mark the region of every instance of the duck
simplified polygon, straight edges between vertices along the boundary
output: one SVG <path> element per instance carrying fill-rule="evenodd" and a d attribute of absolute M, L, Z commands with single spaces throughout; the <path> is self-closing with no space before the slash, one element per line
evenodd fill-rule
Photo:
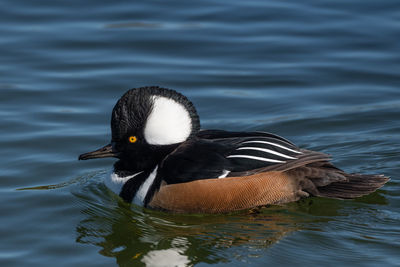
<path fill-rule="evenodd" d="M 113 166 L 113 170 L 105 179 L 105 185 L 126 202 L 153 209 L 174 213 L 226 213 L 273 205 L 281 205 L 309 197 L 321 197 L 339 199 L 353 199 L 372 193 L 383 186 L 390 179 L 384 175 L 348 173 L 332 165 L 330 155 L 320 152 L 300 148 L 290 141 L 276 134 L 260 131 L 246 132 L 205 129 L 200 129 L 200 118 L 192 102 L 185 96 L 177 91 L 156 86 L 147 86 L 128 90 L 117 102 L 112 111 L 111 120 L 111 142 L 100 149 L 79 155 L 79 160 L 113 157 L 118 159 Z"/>

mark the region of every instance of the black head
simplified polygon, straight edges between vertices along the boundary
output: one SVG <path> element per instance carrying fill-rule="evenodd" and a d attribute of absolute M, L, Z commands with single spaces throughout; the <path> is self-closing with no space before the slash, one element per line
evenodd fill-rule
<path fill-rule="evenodd" d="M 157 87 L 143 87 L 132 89 L 126 92 L 118 101 L 112 111 L 111 123 L 112 137 L 111 144 L 95 151 L 80 155 L 79 159 L 83 160 L 95 158 L 110 157 L 116 157 L 121 160 L 115 165 L 119 170 L 138 171 L 153 168 L 164 157 L 174 149 L 181 143 L 191 138 L 199 131 L 200 127 L 199 117 L 192 103 L 183 95 L 173 90 Z"/>

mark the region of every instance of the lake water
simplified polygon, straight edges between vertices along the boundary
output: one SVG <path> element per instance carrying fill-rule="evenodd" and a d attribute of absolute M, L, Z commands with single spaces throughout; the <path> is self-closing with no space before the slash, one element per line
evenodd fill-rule
<path fill-rule="evenodd" d="M 217 264 L 223 266 L 279 266 L 400 266 L 400 4 L 399 0 L 377 1 L 318 1 L 314 0 L 298 1 L 173 1 L 53 1 L 3 0 L 0 4 L 0 215 L 0 266 L 156 266 L 205 266 Z M 312 198 L 280 207 L 265 208 L 255 215 L 247 211 L 222 215 L 172 215 L 127 205 L 105 188 L 102 180 L 115 162 L 109 159 L 78 162 L 78 155 L 106 144 L 110 139 L 109 123 L 112 106 L 127 89 L 146 85 L 157 85 L 178 90 L 189 97 L 197 107 L 204 128 L 270 131 L 286 137 L 301 147 L 332 154 L 334 164 L 350 172 L 387 174 L 392 179 L 378 192 L 356 200 L 346 201 Z"/>

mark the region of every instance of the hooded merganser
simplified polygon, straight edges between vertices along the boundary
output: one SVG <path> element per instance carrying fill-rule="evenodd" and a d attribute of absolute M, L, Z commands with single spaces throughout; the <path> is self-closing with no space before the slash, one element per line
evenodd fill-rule
<path fill-rule="evenodd" d="M 115 157 L 119 159 L 114 165 L 114 172 L 106 178 L 105 185 L 128 202 L 132 202 L 146 207 L 174 212 L 201 213 L 214 213 L 234 211 L 272 204 L 281 204 L 298 200 L 303 197 L 314 196 L 343 199 L 356 198 L 373 192 L 385 184 L 390 179 L 382 175 L 367 175 L 346 173 L 332 165 L 327 154 L 299 148 L 285 138 L 267 132 L 231 132 L 220 130 L 200 130 L 199 117 L 193 104 L 183 95 L 173 90 L 157 87 L 143 87 L 129 90 L 119 100 L 113 109 L 111 121 L 112 138 L 111 143 L 97 150 L 79 156 L 79 160 L 108 157 Z"/>

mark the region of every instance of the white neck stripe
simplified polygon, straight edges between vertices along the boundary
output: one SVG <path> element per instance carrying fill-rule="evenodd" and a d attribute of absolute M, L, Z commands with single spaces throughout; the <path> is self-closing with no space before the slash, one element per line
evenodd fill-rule
<path fill-rule="evenodd" d="M 149 175 L 140 187 L 136 193 L 133 199 L 133 203 L 142 206 L 144 205 L 144 200 L 150 188 L 154 181 L 157 174 L 158 164 L 154 169 Z"/>

